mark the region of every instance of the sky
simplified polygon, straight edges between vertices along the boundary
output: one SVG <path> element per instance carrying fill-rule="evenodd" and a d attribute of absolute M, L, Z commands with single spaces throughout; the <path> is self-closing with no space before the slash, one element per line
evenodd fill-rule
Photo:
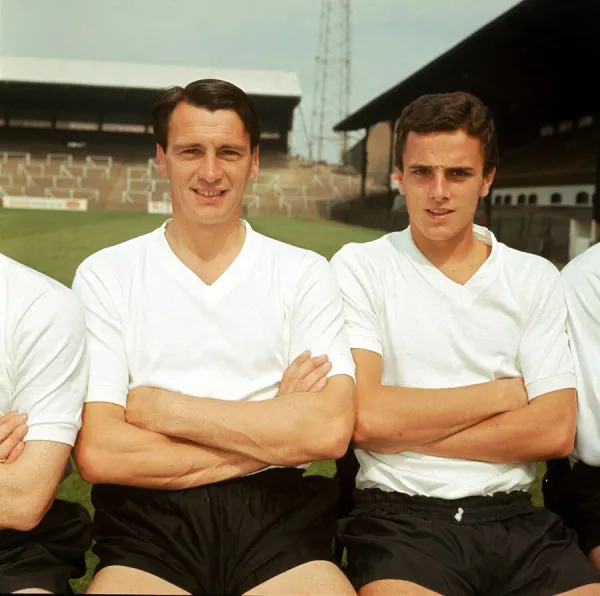
<path fill-rule="evenodd" d="M 322 0 L 0 0 L 0 55 L 152 63 L 226 68 L 293 71 L 298 74 L 302 91 L 301 103 L 295 115 L 291 151 L 306 156 L 308 145 L 301 115 L 310 134 L 319 36 L 319 23 Z M 351 113 L 401 81 L 519 2 L 519 0 L 351 0 L 351 89 L 349 105 Z M 335 162 L 339 152 L 339 142 L 333 141 L 327 144 L 326 158 Z M 331 127 L 338 119 L 331 108 L 327 113 Z M 331 0 L 334 6 L 340 4 L 340 0 Z M 332 91 L 332 106 L 336 102 Z"/>

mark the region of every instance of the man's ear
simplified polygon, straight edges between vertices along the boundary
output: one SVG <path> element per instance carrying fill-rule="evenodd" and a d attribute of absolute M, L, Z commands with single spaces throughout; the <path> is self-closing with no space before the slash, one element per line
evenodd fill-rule
<path fill-rule="evenodd" d="M 492 168 L 488 174 L 484 176 L 483 183 L 480 192 L 480 198 L 484 198 L 488 195 L 494 179 L 496 171 L 496 168 Z"/>
<path fill-rule="evenodd" d="M 395 183 L 396 187 L 403 196 L 406 196 L 403 173 L 398 167 L 394 167 L 391 177 L 393 184 Z"/>
<path fill-rule="evenodd" d="M 166 163 L 166 157 L 165 152 L 161 146 L 157 143 L 156 150 L 156 158 L 157 166 L 159 171 L 163 176 L 167 176 Z"/>

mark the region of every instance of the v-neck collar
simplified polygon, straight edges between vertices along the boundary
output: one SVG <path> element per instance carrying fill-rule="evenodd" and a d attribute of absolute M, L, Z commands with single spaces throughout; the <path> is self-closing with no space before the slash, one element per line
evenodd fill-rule
<path fill-rule="evenodd" d="M 253 259 L 258 249 L 259 237 L 253 230 L 248 222 L 244 220 L 240 220 L 245 227 L 246 233 L 242 247 L 235 259 L 219 277 L 211 284 L 207 284 L 195 273 L 181 261 L 173 251 L 166 238 L 165 231 L 170 220 L 166 220 L 159 229 L 155 231 L 157 248 L 166 266 L 179 277 L 189 290 L 195 291 L 205 300 L 213 302 L 222 298 L 247 277 L 252 267 Z"/>
<path fill-rule="evenodd" d="M 436 287 L 469 302 L 474 301 L 478 295 L 490 285 L 494 279 L 494 272 L 496 268 L 499 245 L 493 233 L 485 227 L 473 224 L 473 232 L 477 239 L 491 246 L 490 254 L 484 262 L 465 284 L 460 284 L 452 280 L 438 269 L 433 263 L 426 258 L 414 242 L 410 228 L 406 228 L 402 234 L 403 247 L 423 275 Z"/>

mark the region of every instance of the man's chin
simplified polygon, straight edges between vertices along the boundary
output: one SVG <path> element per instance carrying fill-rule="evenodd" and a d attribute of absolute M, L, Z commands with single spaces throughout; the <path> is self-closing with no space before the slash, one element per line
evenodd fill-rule
<path fill-rule="evenodd" d="M 195 222 L 204 225 L 216 225 L 225 223 L 231 221 L 238 220 L 241 216 L 241 206 L 237 208 L 231 208 L 227 209 L 225 205 L 221 204 L 222 205 L 197 205 L 193 211 L 192 217 Z"/>
<path fill-rule="evenodd" d="M 457 222 L 450 222 L 442 224 L 432 224 L 429 222 L 419 222 L 418 230 L 422 236 L 433 242 L 446 242 L 463 235 L 466 229 L 471 229 L 474 222 L 470 221 L 463 224 L 465 225 L 457 225 Z"/>

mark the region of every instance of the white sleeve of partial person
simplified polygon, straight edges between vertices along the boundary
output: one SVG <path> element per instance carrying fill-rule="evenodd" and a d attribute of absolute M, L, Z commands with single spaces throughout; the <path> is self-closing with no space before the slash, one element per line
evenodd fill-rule
<path fill-rule="evenodd" d="M 530 400 L 550 392 L 576 387 L 575 372 L 573 358 L 570 350 L 566 328 L 567 312 L 559 271 L 549 262 L 541 280 L 533 289 L 533 304 L 525 322 L 525 326 L 520 342 L 518 355 L 525 384 Z"/>
<path fill-rule="evenodd" d="M 346 328 L 351 348 L 364 349 L 383 355 L 383 342 L 379 315 L 380 311 L 377 298 L 377 280 L 372 279 L 361 265 L 359 255 L 355 253 L 352 246 L 348 245 L 339 250 L 330 261 L 343 297 Z"/>
<path fill-rule="evenodd" d="M 589 465 L 600 466 L 600 271 L 596 272 L 584 267 L 567 266 L 563 274 L 563 282 L 568 311 L 567 326 L 571 348 L 574 357 L 577 380 L 578 408 L 578 420 L 575 452 L 575 456 Z"/>
<path fill-rule="evenodd" d="M 333 367 L 327 377 L 343 374 L 355 379 L 355 367 L 345 330 L 342 297 L 329 263 L 320 256 L 304 268 L 294 296 L 293 313 L 291 324 L 290 362 L 305 350 L 310 350 L 313 356 L 327 355 Z"/>
<path fill-rule="evenodd" d="M 115 304 L 114 296 L 121 289 L 118 280 L 110 272 L 100 275 L 98 271 L 83 264 L 77 271 L 73 285 L 73 290 L 83 303 L 87 329 L 87 346 L 89 357 L 89 377 L 86 402 L 101 402 L 112 403 L 125 407 L 129 388 L 129 374 L 125 346 L 123 322 Z"/>
<path fill-rule="evenodd" d="M 66 288 L 62 290 L 49 290 L 34 301 L 15 326 L 12 342 L 14 355 L 13 398 L 16 410 L 27 415 L 29 429 L 24 441 L 49 441 L 63 443 L 73 446 L 81 423 L 82 406 L 87 386 L 88 365 L 85 341 L 85 320 L 82 307 L 73 293 Z"/>

